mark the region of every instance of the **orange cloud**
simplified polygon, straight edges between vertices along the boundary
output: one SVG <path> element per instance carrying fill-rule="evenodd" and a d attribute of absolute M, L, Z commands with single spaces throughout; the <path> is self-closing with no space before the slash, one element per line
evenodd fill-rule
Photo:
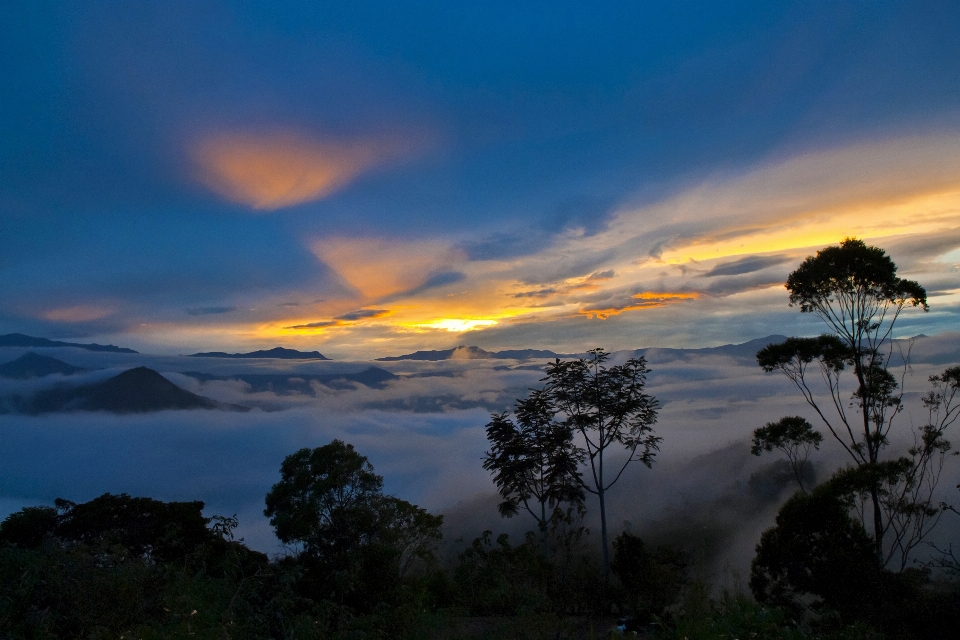
<path fill-rule="evenodd" d="M 348 144 L 321 142 L 292 131 L 266 134 L 243 133 L 214 135 L 202 139 L 191 148 L 191 155 L 197 166 L 196 178 L 204 185 L 229 200 L 260 210 L 273 210 L 322 198 L 350 181 L 362 172 L 383 161 L 395 151 L 388 145 L 363 142 Z"/>
<path fill-rule="evenodd" d="M 623 312 L 663 306 L 674 302 L 686 300 L 694 300 L 700 298 L 698 293 L 653 293 L 645 292 L 631 296 L 636 302 L 629 302 L 622 305 L 614 305 L 603 308 L 585 308 L 578 311 L 579 315 L 585 315 L 593 319 L 599 319 L 603 320 Z"/>
<path fill-rule="evenodd" d="M 444 243 L 432 241 L 414 242 L 400 242 L 377 238 L 333 238 L 316 241 L 312 246 L 315 255 L 334 270 L 366 298 L 373 299 L 411 290 L 425 283 L 431 274 L 450 268 L 461 257 Z"/>

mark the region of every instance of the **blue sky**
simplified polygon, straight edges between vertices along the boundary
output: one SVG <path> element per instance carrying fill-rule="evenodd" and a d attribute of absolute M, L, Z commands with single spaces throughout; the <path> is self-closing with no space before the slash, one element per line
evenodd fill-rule
<path fill-rule="evenodd" d="M 819 328 L 787 307 L 782 281 L 804 256 L 852 234 L 884 248 L 932 293 L 930 314 L 903 317 L 903 331 L 933 333 L 956 327 L 960 288 L 960 7 L 951 2 L 739 3 L 363 3 L 33 3 L 7 9 L 0 37 L 0 331 L 112 342 L 159 353 L 289 346 L 349 359 L 467 343 L 490 348 L 535 347 L 576 350 L 592 347 L 705 346 L 776 333 L 815 333 Z"/>

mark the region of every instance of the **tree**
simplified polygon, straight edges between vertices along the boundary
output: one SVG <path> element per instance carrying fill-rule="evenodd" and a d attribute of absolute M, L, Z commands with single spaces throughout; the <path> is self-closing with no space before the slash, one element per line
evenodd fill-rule
<path fill-rule="evenodd" d="M 164 502 L 144 497 L 132 497 L 126 494 L 115 495 L 107 493 L 88 502 L 78 504 L 62 499 L 56 499 L 55 504 L 59 513 L 56 535 L 63 540 L 91 544 L 102 542 L 121 545 L 135 556 L 148 556 L 158 561 L 170 561 L 181 558 L 212 540 L 212 532 L 206 527 L 210 520 L 202 515 L 203 501 L 181 502 Z"/>
<path fill-rule="evenodd" d="M 580 435 L 582 453 L 588 464 L 590 472 L 585 480 L 580 476 L 583 489 L 597 496 L 600 508 L 601 536 L 605 576 L 609 576 L 610 560 L 605 493 L 617 482 L 628 465 L 635 461 L 651 467 L 661 439 L 654 435 L 652 426 L 656 421 L 659 405 L 655 397 L 643 393 L 648 372 L 644 357 L 628 359 L 624 364 L 610 367 L 605 366 L 611 355 L 600 348 L 588 351 L 588 357 L 565 361 L 557 360 L 547 367 L 544 392 L 555 415 L 561 416 L 561 424 Z M 613 446 L 626 449 L 626 459 L 611 459 L 605 454 Z"/>
<path fill-rule="evenodd" d="M 281 480 L 267 493 L 265 513 L 281 542 L 300 545 L 299 557 L 311 570 L 311 583 L 362 603 L 371 590 L 379 591 L 394 587 L 414 558 L 426 558 L 441 535 L 442 516 L 434 516 L 416 506 L 382 492 L 383 481 L 366 458 L 355 451 L 354 446 L 335 439 L 330 444 L 313 449 L 304 448 L 286 457 L 281 466 Z"/>
<path fill-rule="evenodd" d="M 491 471 L 503 501 L 498 506 L 500 514 L 505 517 L 511 517 L 519 512 L 521 505 L 537 522 L 540 533 L 542 550 L 546 554 L 548 527 L 557 519 L 565 516 L 559 506 L 564 502 L 579 507 L 585 499 L 578 467 L 583 457 L 573 442 L 573 432 L 569 427 L 554 420 L 556 412 L 547 393 L 543 390 L 533 390 L 528 398 L 517 401 L 515 410 L 516 424 L 504 413 L 491 415 L 491 422 L 486 425 L 487 438 L 492 448 L 486 453 L 483 468 Z"/>
<path fill-rule="evenodd" d="M 849 615 L 873 603 L 881 568 L 874 553 L 872 540 L 861 523 L 849 516 L 853 498 L 849 493 L 839 492 L 829 482 L 813 490 L 811 494 L 797 493 L 781 507 L 776 520 L 776 526 L 763 533 L 751 569 L 750 588 L 760 602 L 786 607 L 799 614 L 807 606 L 814 608 L 826 607 Z"/>
<path fill-rule="evenodd" d="M 619 580 L 626 599 L 626 610 L 630 612 L 636 622 L 648 623 L 656 617 L 664 617 L 668 608 L 678 600 L 687 581 L 688 557 L 681 551 L 668 547 L 647 548 L 642 539 L 625 531 L 613 540 L 614 556 L 611 568 Z"/>
<path fill-rule="evenodd" d="M 861 623 L 882 632 L 886 638 L 954 638 L 959 621 L 956 588 L 931 588 L 927 570 L 910 569 L 895 572 L 883 567 L 875 555 L 873 538 L 866 531 L 861 520 L 849 515 L 858 509 L 858 495 L 886 475 L 897 476 L 899 461 L 884 461 L 875 466 L 849 467 L 808 493 L 798 492 L 782 506 L 776 519 L 776 526 L 763 533 L 751 569 L 750 587 L 757 601 L 786 608 L 799 620 L 808 610 L 831 617 L 836 614 L 845 624 Z"/>
<path fill-rule="evenodd" d="M 780 344 L 770 345 L 757 353 L 758 364 L 766 371 L 779 371 L 792 380 L 856 467 L 878 467 L 896 416 L 902 411 L 902 382 L 891 373 L 894 351 L 893 330 L 900 313 L 909 306 L 928 310 L 926 291 L 916 282 L 899 278 L 896 265 L 881 248 L 868 246 L 860 240 L 847 238 L 838 246 L 825 248 L 807 259 L 787 278 L 790 306 L 799 305 L 801 312 L 815 314 L 831 331 L 817 338 L 791 338 Z M 905 567 L 910 552 L 929 531 L 938 510 L 932 503 L 933 481 L 950 445 L 943 437 L 948 421 L 923 427 L 907 463 L 898 462 L 899 475 L 892 478 L 888 472 L 866 471 L 863 477 L 872 479 L 863 496 L 871 508 L 859 510 L 865 524 L 871 522 L 875 557 L 884 567 L 898 554 L 901 568 Z M 814 361 L 830 400 L 826 406 L 819 401 L 808 369 Z"/>
<path fill-rule="evenodd" d="M 768 423 L 765 427 L 755 430 L 751 453 L 758 456 L 764 451 L 769 452 L 776 448 L 786 456 L 801 491 L 806 492 L 803 482 L 803 476 L 806 469 L 811 448 L 818 449 L 823 439 L 822 435 L 813 429 L 809 422 L 800 416 L 782 417 L 778 422 Z"/>

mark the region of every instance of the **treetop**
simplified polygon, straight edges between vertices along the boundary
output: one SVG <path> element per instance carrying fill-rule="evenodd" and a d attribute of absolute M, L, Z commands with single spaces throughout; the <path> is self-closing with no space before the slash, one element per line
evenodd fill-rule
<path fill-rule="evenodd" d="M 800 305 L 802 313 L 814 311 L 834 296 L 848 294 L 869 295 L 879 300 L 897 303 L 906 303 L 928 309 L 926 291 L 918 282 L 897 278 L 897 266 L 883 249 L 866 245 L 863 241 L 855 238 L 846 238 L 837 246 L 828 247 L 805 259 L 798 269 L 789 275 L 786 286 L 790 293 L 790 305 Z"/>

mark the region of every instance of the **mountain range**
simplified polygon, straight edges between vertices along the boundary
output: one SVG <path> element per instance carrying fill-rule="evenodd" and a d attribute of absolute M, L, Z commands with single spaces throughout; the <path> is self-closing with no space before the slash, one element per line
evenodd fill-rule
<path fill-rule="evenodd" d="M 521 360 L 541 358 L 573 357 L 568 354 L 560 354 L 547 350 L 524 349 L 518 350 L 507 350 L 496 352 L 487 351 L 475 346 L 461 346 L 451 349 L 441 350 L 419 351 L 409 354 L 376 358 L 377 361 L 393 361 L 408 360 L 431 361 L 457 360 L 494 359 L 510 359 Z"/>
<path fill-rule="evenodd" d="M 91 351 L 136 354 L 138 352 L 131 349 L 119 347 L 113 345 L 85 344 L 50 340 L 45 338 L 41 338 L 33 337 L 18 333 L 0 335 L 0 347 L 30 347 L 34 348 L 57 347 L 71 347 L 83 349 Z"/>
<path fill-rule="evenodd" d="M 399 378 L 391 372 L 375 367 L 370 367 L 362 371 L 353 373 L 309 374 L 254 374 L 242 373 L 227 375 L 215 375 L 198 372 L 184 372 L 183 375 L 192 377 L 202 382 L 218 380 L 238 380 L 249 384 L 252 392 L 271 392 L 279 394 L 300 393 L 314 395 L 310 383 L 318 383 L 333 389 L 351 389 L 354 383 L 359 383 L 371 388 L 383 388 L 387 382 Z"/>
<path fill-rule="evenodd" d="M 191 357 L 242 359 L 262 358 L 287 359 L 330 360 L 318 351 L 305 352 L 281 347 L 277 347 L 269 350 L 261 350 L 245 353 L 209 352 L 190 354 Z"/>

